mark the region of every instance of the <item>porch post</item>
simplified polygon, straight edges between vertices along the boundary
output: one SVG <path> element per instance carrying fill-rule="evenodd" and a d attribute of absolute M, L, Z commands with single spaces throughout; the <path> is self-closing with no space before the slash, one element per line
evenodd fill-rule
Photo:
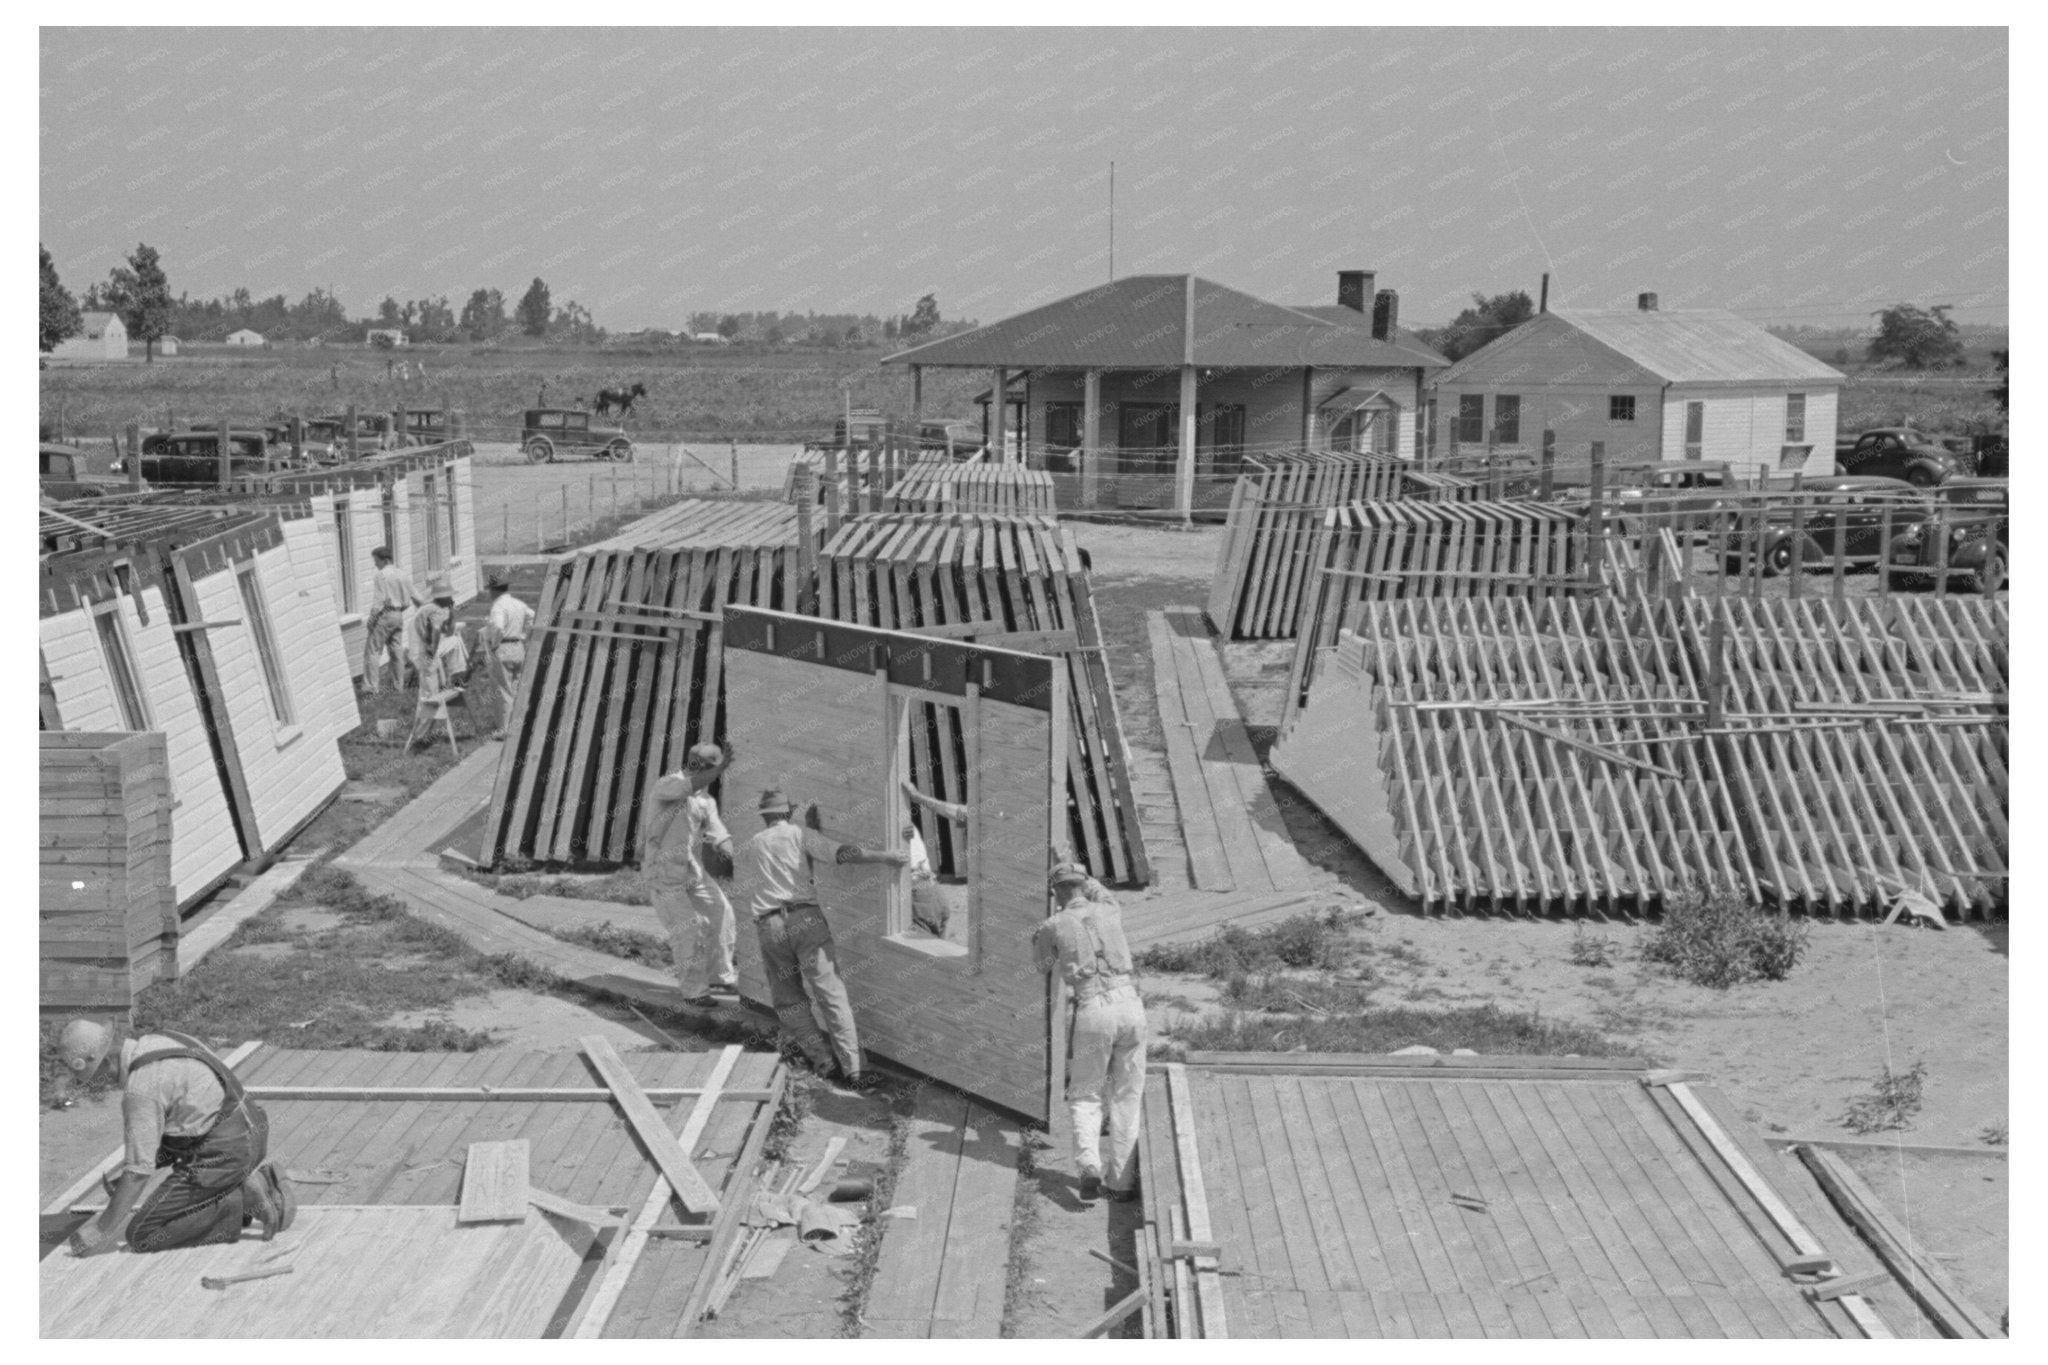
<path fill-rule="evenodd" d="M 1100 396 L 1102 370 L 1091 367 L 1083 372 L 1083 402 L 1081 503 L 1090 508 L 1099 506 L 1102 463 L 1104 456 L 1100 428 L 1101 411 Z"/>
<path fill-rule="evenodd" d="M 1195 464 L 1197 387 L 1196 368 L 1191 364 L 1184 364 L 1181 369 L 1180 386 L 1180 420 L 1177 489 L 1177 499 L 1184 526 L 1191 524 Z"/>
<path fill-rule="evenodd" d="M 1315 434 L 1314 408 L 1312 403 L 1313 383 L 1313 367 L 1304 367 L 1302 375 L 1301 400 L 1301 444 L 1304 452 L 1314 447 Z"/>
<path fill-rule="evenodd" d="M 990 460 L 995 463 L 1004 463 L 1006 446 L 1007 394 L 1008 370 L 1004 367 L 998 366 L 994 370 L 994 378 L 990 398 Z"/>
<path fill-rule="evenodd" d="M 922 365 L 912 364 L 910 368 L 912 387 L 911 421 L 912 459 L 918 458 L 922 452 L 921 439 L 922 389 Z"/>

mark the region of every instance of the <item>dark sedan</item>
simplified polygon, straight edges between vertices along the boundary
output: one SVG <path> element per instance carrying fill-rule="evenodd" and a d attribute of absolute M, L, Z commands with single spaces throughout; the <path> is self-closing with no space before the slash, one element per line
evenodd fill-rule
<path fill-rule="evenodd" d="M 1927 520 L 1931 504 L 1927 494 L 1900 479 L 1878 477 L 1838 476 L 1806 482 L 1800 507 L 1747 512 L 1724 548 L 1725 566 L 1730 574 L 1747 572 L 1758 557 L 1765 577 L 1789 571 L 1796 551 L 1804 565 L 1829 564 L 1837 560 L 1848 566 L 1877 564 L 1881 560 L 1887 525 L 1894 541 L 1906 527 Z"/>
<path fill-rule="evenodd" d="M 1969 472 L 1969 457 L 1960 455 L 1913 428 L 1898 427 L 1867 430 L 1847 449 L 1838 448 L 1837 465 L 1845 475 L 1898 478 L 1917 487 L 1930 488 Z"/>
<path fill-rule="evenodd" d="M 1887 568 L 1893 588 L 1930 586 L 1943 574 L 1987 596 L 2000 590 L 2009 577 L 2009 490 L 2005 480 L 1967 479 L 1944 484 L 1935 494 L 1937 516 L 1911 524 L 1893 538 Z"/>

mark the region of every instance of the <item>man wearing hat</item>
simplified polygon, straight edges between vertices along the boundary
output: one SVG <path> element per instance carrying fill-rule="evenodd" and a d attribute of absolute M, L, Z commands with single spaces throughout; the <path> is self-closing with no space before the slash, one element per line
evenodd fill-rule
<path fill-rule="evenodd" d="M 746 888 L 775 1011 L 785 1031 L 821 1074 L 832 1075 L 835 1053 L 838 1079 L 857 1086 L 864 1082 L 855 1016 L 837 965 L 832 933 L 819 901 L 813 873 L 814 863 L 885 865 L 901 869 L 909 864 L 909 855 L 903 851 L 869 850 L 823 836 L 816 805 L 808 806 L 803 826 L 791 823 L 792 805 L 779 790 L 763 791 L 758 809 L 766 827 L 747 842 L 736 859 L 738 875 Z M 814 1003 L 831 1036 L 829 1047 L 812 1012 Z"/>
<path fill-rule="evenodd" d="M 670 937 L 674 968 L 686 1003 L 705 1009 L 718 1003 L 711 992 L 735 993 L 737 979 L 733 956 L 736 933 L 731 905 L 706 868 L 705 848 L 713 849 L 729 871 L 733 842 L 708 789 L 729 764 L 729 757 L 715 744 L 704 743 L 690 748 L 681 771 L 661 777 L 654 785 L 642 863 L 655 909 Z"/>
<path fill-rule="evenodd" d="M 1074 1005 L 1067 1090 L 1083 1199 L 1096 1199 L 1105 1189 L 1114 1200 L 1135 1198 L 1134 1156 L 1146 1069 L 1147 1026 L 1142 1001 L 1132 976 L 1132 959 L 1121 925 L 1120 906 L 1080 865 L 1063 861 L 1050 874 L 1051 891 L 1058 908 L 1033 934 L 1034 957 L 1040 971 L 1060 970 Z M 1105 1165 L 1100 1152 L 1105 1081 L 1109 1098 L 1109 1158 Z"/>
<path fill-rule="evenodd" d="M 59 1036 L 59 1094 L 88 1081 L 113 1056 L 122 1086 L 125 1166 L 106 1182 L 110 1201 L 101 1214 L 71 1237 L 73 1254 L 89 1257 L 115 1251 L 124 1239 L 132 1252 L 151 1252 L 237 1241 L 246 1227 L 259 1224 L 264 1241 L 291 1226 L 298 1202 L 289 1180 L 267 1160 L 268 1119 L 224 1062 L 197 1040 L 169 1031 L 147 1033 L 114 1046 L 113 1030 L 94 1019 L 74 1018 Z"/>
<path fill-rule="evenodd" d="M 502 570 L 491 572 L 487 585 L 491 601 L 483 641 L 499 699 L 498 724 L 492 738 L 503 739 L 510 719 L 518 677 L 526 659 L 525 643 L 535 614 L 532 608 L 512 594 L 507 576 Z"/>
<path fill-rule="evenodd" d="M 364 645 L 364 689 L 372 695 L 381 692 L 383 669 L 394 645 L 398 643 L 407 610 L 425 605 L 406 572 L 394 564 L 391 549 L 380 545 L 371 551 L 375 567 Z M 405 681 L 403 651 L 394 673 L 394 683 L 402 688 Z"/>

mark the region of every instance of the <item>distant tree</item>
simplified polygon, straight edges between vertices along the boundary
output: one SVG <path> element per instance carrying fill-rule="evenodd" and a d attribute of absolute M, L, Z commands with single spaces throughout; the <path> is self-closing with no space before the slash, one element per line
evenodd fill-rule
<path fill-rule="evenodd" d="M 577 343 L 600 341 L 603 335 L 602 330 L 596 326 L 588 310 L 574 300 L 570 300 L 556 311 L 548 330 L 549 336 Z"/>
<path fill-rule="evenodd" d="M 1869 344 L 1867 355 L 1872 362 L 1892 361 L 1907 369 L 1933 369 L 1963 364 L 1965 352 L 1956 325 L 1949 317 L 1952 305 L 1938 305 L 1925 310 L 1910 304 L 1900 303 L 1875 313 L 1879 321 L 1879 331 Z"/>
<path fill-rule="evenodd" d="M 1534 303 L 1526 291 L 1519 290 L 1490 297 L 1474 292 L 1474 306 L 1463 310 L 1446 327 L 1421 330 L 1418 335 L 1447 358 L 1456 361 L 1476 351 L 1534 316 Z"/>
<path fill-rule="evenodd" d="M 114 310 L 121 314 L 130 338 L 144 340 L 146 362 L 153 363 L 156 341 L 168 334 L 172 299 L 157 250 L 140 243 L 125 264 L 110 271 L 104 295 Z"/>
<path fill-rule="evenodd" d="M 717 333 L 729 341 L 736 339 L 741 331 L 741 323 L 737 317 L 729 313 L 720 318 L 716 326 Z"/>
<path fill-rule="evenodd" d="M 493 339 L 502 334 L 508 325 L 502 293 L 495 289 L 479 289 L 474 291 L 462 309 L 458 326 L 471 341 L 481 341 Z"/>
<path fill-rule="evenodd" d="M 929 293 L 918 299 L 911 314 L 902 324 L 900 331 L 904 340 L 917 340 L 929 336 L 942 322 L 935 294 Z"/>
<path fill-rule="evenodd" d="M 537 276 L 518 304 L 516 311 L 518 320 L 523 332 L 530 337 L 542 337 L 547 335 L 553 317 L 548 286 Z"/>
<path fill-rule="evenodd" d="M 763 336 L 764 341 L 771 346 L 780 345 L 785 337 L 779 324 L 771 324 L 767 328 Z"/>
<path fill-rule="evenodd" d="M 1987 395 L 1996 402 L 2001 413 L 2009 413 L 2009 349 L 2000 349 L 1991 352 L 2000 381 L 1997 387 L 1987 391 Z"/>
<path fill-rule="evenodd" d="M 883 328 L 883 336 L 885 340 L 897 340 L 901 334 L 900 318 L 893 315 L 884 321 Z"/>
<path fill-rule="evenodd" d="M 41 352 L 47 354 L 65 339 L 78 333 L 82 327 L 81 310 L 72 295 L 62 286 L 49 251 L 39 246 L 40 294 L 40 318 L 39 341 Z"/>
<path fill-rule="evenodd" d="M 387 295 L 379 304 L 377 323 L 380 328 L 403 327 L 403 310 L 395 299 Z"/>
<path fill-rule="evenodd" d="M 351 327 L 346 311 L 337 297 L 323 289 L 316 287 L 288 309 L 289 329 L 293 335 L 303 339 L 326 339 L 339 336 Z"/>
<path fill-rule="evenodd" d="M 864 339 L 861 327 L 857 324 L 847 326 L 843 334 L 844 343 L 856 346 L 862 344 Z"/>
<path fill-rule="evenodd" d="M 417 300 L 417 318 L 421 339 L 431 341 L 445 341 L 454 339 L 458 334 L 456 316 L 446 297 Z"/>

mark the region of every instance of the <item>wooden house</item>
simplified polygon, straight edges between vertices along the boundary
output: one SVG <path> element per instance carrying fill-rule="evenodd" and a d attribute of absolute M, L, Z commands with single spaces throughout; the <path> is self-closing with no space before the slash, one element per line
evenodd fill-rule
<path fill-rule="evenodd" d="M 270 857 L 338 792 L 345 778 L 337 741 L 361 723 L 340 636 L 333 628 L 332 562 L 309 508 L 180 507 L 126 502 L 101 509 L 44 510 L 38 597 L 42 726 L 43 730 L 164 733 L 172 800 L 171 881 L 178 904 L 188 905 L 219 884 L 238 863 Z"/>
<path fill-rule="evenodd" d="M 1737 477 L 1828 474 L 1833 468 L 1840 372 L 1759 326 L 1720 309 L 1660 311 L 1655 294 L 1643 294 L 1635 311 L 1545 311 L 1436 375 L 1433 389 L 1431 453 L 1445 457 L 1485 450 L 1529 454 L 1539 451 L 1545 431 L 1554 433 L 1559 465 L 1585 464 L 1593 442 L 1602 443 L 1607 461 L 1650 460 L 1673 463 L 1726 462 Z"/>
<path fill-rule="evenodd" d="M 252 329 L 245 328 L 230 332 L 224 340 L 227 345 L 241 347 L 262 347 L 267 344 L 264 335 Z"/>
<path fill-rule="evenodd" d="M 925 367 L 990 369 L 1003 402 L 990 404 L 985 449 L 1004 452 L 1015 429 L 1026 464 L 1053 472 L 1067 505 L 1143 508 L 1224 508 L 1247 453 L 1265 450 L 1337 450 L 1419 455 L 1419 420 L 1428 376 L 1449 363 L 1399 326 L 1395 291 L 1375 291 L 1372 271 L 1343 271 L 1335 305 L 1292 307 L 1275 304 L 1193 275 L 1142 275 L 1119 279 L 974 330 L 923 344 L 884 359 L 912 369 L 914 408 L 920 409 Z"/>
<path fill-rule="evenodd" d="M 56 345 L 51 358 L 73 360 L 127 360 L 129 352 L 129 342 L 124 323 L 118 313 L 102 311 L 82 312 L 80 332 Z"/>

